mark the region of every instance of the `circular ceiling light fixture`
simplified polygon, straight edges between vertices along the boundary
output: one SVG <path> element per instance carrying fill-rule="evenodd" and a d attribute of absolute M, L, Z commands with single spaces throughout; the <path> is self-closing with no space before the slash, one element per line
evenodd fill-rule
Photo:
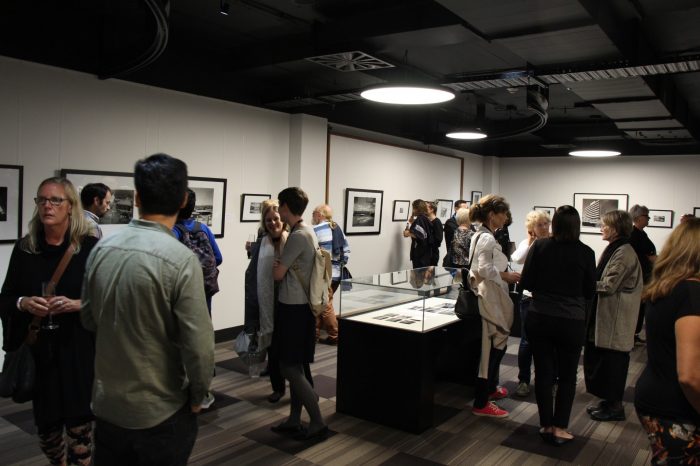
<path fill-rule="evenodd" d="M 455 98 L 455 94 L 447 89 L 435 87 L 404 85 L 384 85 L 386 86 L 373 87 L 364 91 L 360 94 L 363 98 L 372 101 L 391 104 L 418 105 L 431 104 L 445 102 Z"/>
<path fill-rule="evenodd" d="M 477 129 L 478 130 L 472 130 L 458 131 L 445 134 L 448 138 L 464 140 L 474 140 L 483 139 L 487 137 L 486 133 L 482 131 Z"/>
<path fill-rule="evenodd" d="M 612 157 L 621 155 L 621 152 L 617 151 L 609 150 L 577 150 L 573 151 L 569 151 L 569 155 L 579 157 L 589 157 L 593 158 L 608 157 Z"/>

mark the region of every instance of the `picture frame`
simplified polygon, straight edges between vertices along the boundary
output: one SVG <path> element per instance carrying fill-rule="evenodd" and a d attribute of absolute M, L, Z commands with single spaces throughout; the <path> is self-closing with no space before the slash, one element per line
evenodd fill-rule
<path fill-rule="evenodd" d="M 482 191 L 471 191 L 471 203 L 472 205 L 479 202 L 483 194 Z"/>
<path fill-rule="evenodd" d="M 696 217 L 700 218 L 700 207 L 694 207 L 693 210 L 693 215 Z"/>
<path fill-rule="evenodd" d="M 647 227 L 654 228 L 673 228 L 673 224 L 674 214 L 673 210 L 649 209 L 649 221 Z"/>
<path fill-rule="evenodd" d="M 392 285 L 395 285 L 404 283 L 408 282 L 408 271 L 406 270 L 401 270 L 403 271 L 398 271 L 390 272 L 390 281 Z"/>
<path fill-rule="evenodd" d="M 393 200 L 393 210 L 392 221 L 396 222 L 399 221 L 406 221 L 408 220 L 411 208 L 410 201 L 408 200 Z"/>
<path fill-rule="evenodd" d="M 262 202 L 271 199 L 271 194 L 259 194 L 243 193 L 241 196 L 241 203 L 240 222 L 247 223 L 259 222 L 261 217 Z"/>
<path fill-rule="evenodd" d="M 541 211 L 546 213 L 549 215 L 550 221 L 553 217 L 554 213 L 557 209 L 555 207 L 543 206 L 534 206 L 533 209 L 535 211 Z"/>
<path fill-rule="evenodd" d="M 195 209 L 193 215 L 196 220 L 207 225 L 214 235 L 215 239 L 224 237 L 226 206 L 227 179 L 223 178 L 195 177 L 188 177 L 188 187 L 194 191 L 196 195 Z"/>
<path fill-rule="evenodd" d="M 112 193 L 112 200 L 111 209 L 100 220 L 99 224 L 104 236 L 108 236 L 122 228 L 134 218 L 138 218 L 138 209 L 135 204 L 134 174 L 126 172 L 97 171 L 76 169 L 60 169 L 60 176 L 65 177 L 73 183 L 79 196 L 85 184 L 94 183 L 103 183 L 109 187 Z"/>
<path fill-rule="evenodd" d="M 627 211 L 629 207 L 629 194 L 581 193 L 574 193 L 574 206 L 578 211 L 581 217 L 581 233 L 586 234 L 601 234 L 599 225 L 600 219 L 606 212 L 614 210 L 622 210 Z"/>
<path fill-rule="evenodd" d="M 436 199 L 436 215 L 444 225 L 447 220 L 452 216 L 453 212 L 453 201 L 444 199 Z"/>
<path fill-rule="evenodd" d="M 383 191 L 351 188 L 346 188 L 345 219 L 345 230 L 346 235 L 367 235 L 380 234 L 381 230 L 381 226 L 383 195 Z"/>
<path fill-rule="evenodd" d="M 15 243 L 22 235 L 22 212 L 23 190 L 23 166 L 13 165 L 0 165 L 0 243 L 5 244 Z"/>

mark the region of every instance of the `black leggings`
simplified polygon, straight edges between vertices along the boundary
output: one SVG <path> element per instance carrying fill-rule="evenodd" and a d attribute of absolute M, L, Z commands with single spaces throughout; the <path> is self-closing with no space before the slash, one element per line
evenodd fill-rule
<path fill-rule="evenodd" d="M 478 378 L 475 385 L 474 402 L 474 408 L 480 409 L 487 405 L 490 394 L 496 391 L 499 378 L 500 365 L 507 348 L 502 349 L 498 349 L 491 347 L 488 366 L 488 379 Z"/>

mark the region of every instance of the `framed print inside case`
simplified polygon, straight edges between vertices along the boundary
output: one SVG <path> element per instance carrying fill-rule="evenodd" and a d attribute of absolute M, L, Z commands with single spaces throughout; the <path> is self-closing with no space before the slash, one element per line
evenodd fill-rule
<path fill-rule="evenodd" d="M 553 217 L 554 213 L 557 209 L 555 207 L 541 206 L 534 206 L 533 209 L 535 211 L 541 211 L 547 213 L 550 219 L 550 221 Z"/>
<path fill-rule="evenodd" d="M 217 239 L 224 236 L 225 216 L 227 180 L 222 178 L 192 177 L 188 177 L 188 187 L 194 191 L 196 196 L 195 206 L 193 217 L 198 221 L 207 225 Z"/>
<path fill-rule="evenodd" d="M 434 202 L 436 202 L 436 215 L 441 221 L 443 225 L 452 215 L 453 205 L 453 200 L 438 199 Z"/>
<path fill-rule="evenodd" d="M 601 234 L 600 229 L 600 219 L 606 213 L 613 210 L 628 210 L 629 195 L 625 194 L 576 193 L 574 195 L 574 206 L 578 211 L 581 217 L 581 233 L 594 234 Z"/>
<path fill-rule="evenodd" d="M 380 234 L 381 226 L 383 191 L 347 188 L 346 193 L 345 216 L 345 235 Z"/>
<path fill-rule="evenodd" d="M 480 191 L 472 191 L 471 194 L 471 203 L 472 205 L 476 203 L 478 203 L 482 196 L 482 192 Z"/>
<path fill-rule="evenodd" d="M 410 207 L 410 200 L 394 200 L 393 205 L 393 210 L 392 221 L 407 221 L 409 217 Z"/>
<path fill-rule="evenodd" d="M 649 209 L 649 222 L 647 226 L 653 228 L 673 228 L 673 222 L 674 212 L 670 210 Z"/>
<path fill-rule="evenodd" d="M 241 195 L 241 207 L 240 222 L 259 222 L 261 217 L 262 207 L 263 201 L 271 199 L 271 194 L 249 194 L 245 193 Z"/>
<path fill-rule="evenodd" d="M 22 235 L 22 208 L 23 186 L 23 167 L 12 165 L 0 165 L 0 243 L 13 243 L 19 239 Z"/>

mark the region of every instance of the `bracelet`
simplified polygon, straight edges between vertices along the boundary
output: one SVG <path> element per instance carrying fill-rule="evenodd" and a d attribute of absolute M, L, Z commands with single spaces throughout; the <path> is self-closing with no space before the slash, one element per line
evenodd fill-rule
<path fill-rule="evenodd" d="M 18 310 L 22 311 L 21 304 L 22 300 L 26 297 L 25 296 L 21 296 L 17 299 L 16 304 L 16 306 Z"/>

